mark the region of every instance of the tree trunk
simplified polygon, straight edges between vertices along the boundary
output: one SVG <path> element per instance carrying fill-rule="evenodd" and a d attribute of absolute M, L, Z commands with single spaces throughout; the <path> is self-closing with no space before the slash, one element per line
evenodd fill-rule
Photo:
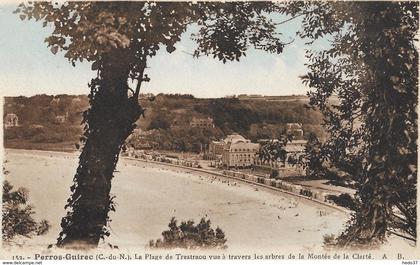
<path fill-rule="evenodd" d="M 137 97 L 127 97 L 128 87 L 127 83 L 129 71 L 128 60 L 129 53 L 122 51 L 115 51 L 101 61 L 100 73 L 99 78 L 92 80 L 90 99 L 91 107 L 85 114 L 85 133 L 86 141 L 79 159 L 79 165 L 71 188 L 72 194 L 68 200 L 65 208 L 69 210 L 61 223 L 62 231 L 59 236 L 57 245 L 69 247 L 96 247 L 101 239 L 108 235 L 107 225 L 109 221 L 108 214 L 110 210 L 115 210 L 110 193 L 112 179 L 122 145 L 135 127 L 135 123 L 142 113 L 142 109 L 138 104 Z"/>

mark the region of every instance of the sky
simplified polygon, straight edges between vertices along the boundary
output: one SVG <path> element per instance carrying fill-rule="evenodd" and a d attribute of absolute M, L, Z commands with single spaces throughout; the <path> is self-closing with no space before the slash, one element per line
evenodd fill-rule
<path fill-rule="evenodd" d="M 299 95 L 306 94 L 308 88 L 303 85 L 299 77 L 307 72 L 305 53 L 306 47 L 303 40 L 295 36 L 300 23 L 297 19 L 284 24 L 279 29 L 285 42 L 295 38 L 294 42 L 286 46 L 282 54 L 272 54 L 262 51 L 252 49 L 247 52 L 247 56 L 238 62 L 229 62 L 225 64 L 211 57 L 194 58 L 189 53 L 193 52 L 195 44 L 190 38 L 191 30 L 186 32 L 176 46 L 176 51 L 169 55 L 163 48 L 155 57 L 149 59 L 147 73 L 151 80 L 142 87 L 141 93 L 173 93 L 192 94 L 197 97 L 210 98 L 242 94 L 283 95 Z M 74 68 L 60 52 L 55 55 L 51 53 L 44 40 L 51 32 L 53 28 L 42 28 L 42 22 L 28 21 L 21 21 L 17 15 L 11 12 L 16 8 L 13 4 L 4 4 L 0 4 L 0 77 L 1 95 L 6 96 L 16 96 L 20 95 L 29 96 L 37 94 L 89 94 L 88 82 L 95 76 L 95 72 L 90 70 L 90 63 L 78 63 Z M 274 17 L 273 21 L 283 21 L 285 17 Z"/>

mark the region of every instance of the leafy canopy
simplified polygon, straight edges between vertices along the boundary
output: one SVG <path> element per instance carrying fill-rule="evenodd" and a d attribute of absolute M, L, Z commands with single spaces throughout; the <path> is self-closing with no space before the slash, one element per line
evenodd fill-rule
<path fill-rule="evenodd" d="M 210 55 L 224 62 L 228 61 L 237 60 L 246 55 L 246 50 L 250 47 L 261 49 L 274 53 L 281 53 L 284 45 L 280 38 L 280 34 L 276 32 L 276 26 L 274 22 L 267 18 L 266 14 L 278 10 L 277 4 L 262 2 L 234 2 L 222 3 L 200 2 L 196 3 L 188 2 L 66 2 L 62 4 L 47 2 L 30 2 L 20 4 L 15 12 L 19 14 L 21 19 L 33 19 L 43 21 L 43 26 L 52 25 L 54 29 L 51 35 L 45 41 L 54 54 L 61 50 L 65 51 L 65 56 L 74 65 L 77 60 L 93 62 L 93 70 L 98 69 L 100 60 L 108 53 L 115 49 L 123 49 L 130 52 L 130 59 L 131 77 L 136 78 L 144 66 L 145 58 L 154 56 L 160 48 L 165 47 L 169 54 L 176 49 L 175 44 L 180 41 L 182 33 L 186 31 L 188 25 L 195 24 L 198 30 L 192 37 L 198 44 L 193 56 Z"/>
<path fill-rule="evenodd" d="M 303 15 L 301 36 L 314 41 L 328 36 L 331 46 L 324 50 L 308 52 L 309 71 L 304 80 L 313 90 L 310 94 L 311 105 L 321 110 L 325 117 L 325 124 L 330 136 L 320 152 L 338 168 L 353 177 L 358 187 L 357 198 L 361 208 L 355 214 L 348 229 L 341 237 L 343 245 L 355 241 L 366 243 L 376 239 L 383 240 L 389 231 L 415 241 L 416 235 L 417 139 L 418 55 L 415 45 L 418 32 L 418 3 L 410 2 L 294 2 L 287 6 L 286 13 L 293 16 Z M 332 95 L 338 97 L 338 104 L 331 102 Z"/>

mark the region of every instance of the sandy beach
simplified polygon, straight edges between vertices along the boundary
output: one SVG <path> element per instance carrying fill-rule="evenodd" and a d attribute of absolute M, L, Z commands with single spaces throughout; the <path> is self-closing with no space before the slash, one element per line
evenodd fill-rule
<path fill-rule="evenodd" d="M 269 251 L 291 249 L 299 251 L 309 251 L 322 249 L 323 236 L 329 234 L 340 234 L 349 216 L 343 213 L 313 202 L 248 184 L 202 173 L 179 169 L 170 168 L 160 165 L 124 159 L 119 160 L 111 192 L 116 198 L 117 210 L 111 213 L 111 236 L 107 238 L 106 242 L 116 245 L 120 248 L 144 250 L 150 240 L 160 238 L 162 230 L 166 230 L 170 217 L 176 217 L 178 221 L 192 219 L 198 222 L 202 216 L 209 218 L 214 226 L 219 226 L 226 233 L 228 249 L 232 251 Z M 43 249 L 49 244 L 54 243 L 60 230 L 60 219 L 65 214 L 64 205 L 70 194 L 69 188 L 77 165 L 77 154 L 39 151 L 11 150 L 5 150 L 5 167 L 10 173 L 5 177 L 16 187 L 26 187 L 30 192 L 30 203 L 34 205 L 37 217 L 48 220 L 53 225 L 46 235 L 25 240 L 25 245 Z M 395 241 L 402 249 L 409 245 L 400 240 Z"/>

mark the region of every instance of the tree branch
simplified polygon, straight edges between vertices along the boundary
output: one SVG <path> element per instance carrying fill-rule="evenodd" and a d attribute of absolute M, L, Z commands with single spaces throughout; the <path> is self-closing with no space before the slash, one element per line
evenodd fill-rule
<path fill-rule="evenodd" d="M 390 233 L 403 238 L 411 241 L 416 242 L 416 239 L 411 237 L 406 236 L 391 230 L 388 230 Z"/>
<path fill-rule="evenodd" d="M 128 86 L 128 90 L 130 90 L 134 96 L 135 93 L 134 90 L 129 87 Z"/>
<path fill-rule="evenodd" d="M 280 25 L 286 23 L 294 19 L 304 15 L 309 14 L 309 12 L 304 12 L 298 15 L 296 15 L 290 18 L 280 22 L 274 23 L 273 24 L 273 25 L 277 25 L 275 26 Z"/>
<path fill-rule="evenodd" d="M 146 67 L 146 55 L 144 55 L 141 61 L 141 68 L 139 74 L 137 78 L 137 82 L 136 91 L 134 93 L 134 97 L 137 98 L 139 97 L 140 90 L 141 84 L 143 80 L 143 77 L 144 71 Z"/>
<path fill-rule="evenodd" d="M 194 56 L 194 54 L 190 52 L 184 51 L 186 50 L 182 50 L 180 51 L 186 54 Z"/>
<path fill-rule="evenodd" d="M 294 42 L 295 40 L 295 38 L 292 38 L 294 39 L 289 42 L 285 43 L 282 44 L 284 45 L 288 45 Z"/>

